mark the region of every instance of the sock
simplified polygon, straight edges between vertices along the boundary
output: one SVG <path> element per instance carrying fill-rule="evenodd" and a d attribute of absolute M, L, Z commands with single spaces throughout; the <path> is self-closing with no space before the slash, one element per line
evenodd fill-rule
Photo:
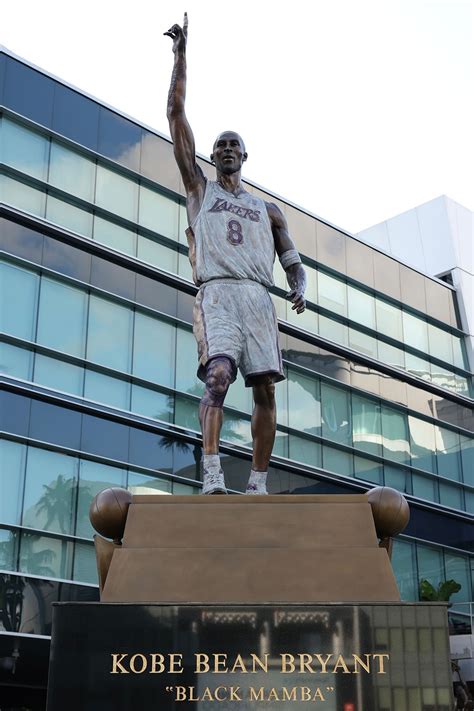
<path fill-rule="evenodd" d="M 203 468 L 206 470 L 220 469 L 220 459 L 219 454 L 203 454 L 202 459 Z"/>
<path fill-rule="evenodd" d="M 251 469 L 251 471 L 249 479 L 248 484 L 254 484 L 258 486 L 265 486 L 268 472 L 254 471 L 256 470 Z"/>

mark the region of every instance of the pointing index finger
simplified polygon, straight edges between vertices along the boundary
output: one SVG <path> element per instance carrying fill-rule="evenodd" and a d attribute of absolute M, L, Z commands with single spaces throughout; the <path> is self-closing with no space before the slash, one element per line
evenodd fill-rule
<path fill-rule="evenodd" d="M 185 35 L 186 36 L 187 36 L 188 28 L 188 16 L 186 11 L 184 14 L 183 27 L 183 31 Z"/>

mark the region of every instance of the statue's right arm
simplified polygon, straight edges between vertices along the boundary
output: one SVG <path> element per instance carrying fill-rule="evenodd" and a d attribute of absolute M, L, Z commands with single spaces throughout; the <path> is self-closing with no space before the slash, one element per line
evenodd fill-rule
<path fill-rule="evenodd" d="M 186 13 L 182 28 L 176 24 L 165 33 L 173 39 L 174 64 L 168 98 L 167 113 L 174 149 L 174 153 L 188 199 L 193 198 L 200 204 L 204 195 L 205 185 L 205 178 L 201 169 L 196 162 L 194 137 L 185 112 L 186 78 L 186 46 L 188 22 Z"/>

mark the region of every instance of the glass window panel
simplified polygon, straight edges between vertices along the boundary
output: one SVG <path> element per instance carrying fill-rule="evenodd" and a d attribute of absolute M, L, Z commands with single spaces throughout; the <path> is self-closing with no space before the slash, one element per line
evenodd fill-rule
<path fill-rule="evenodd" d="M 316 304 L 318 303 L 318 299 L 317 282 L 318 273 L 316 269 L 307 265 L 304 265 L 307 279 L 307 283 L 305 295 L 306 299 Z M 287 288 L 286 285 L 281 288 Z M 286 276 L 284 273 L 285 279 L 286 281 Z"/>
<path fill-rule="evenodd" d="M 444 361 L 451 364 L 453 363 L 453 358 L 451 334 L 431 324 L 428 324 L 429 350 L 431 355 Z"/>
<path fill-rule="evenodd" d="M 411 474 L 409 470 L 402 469 L 385 463 L 384 466 L 384 482 L 386 486 L 392 487 L 403 493 L 412 494 L 411 478 Z"/>
<path fill-rule="evenodd" d="M 188 225 L 187 209 L 185 203 L 179 203 L 178 207 L 179 225 L 179 232 L 178 234 L 179 242 L 187 246 L 188 244 L 186 232 Z"/>
<path fill-rule="evenodd" d="M 135 296 L 136 278 L 135 272 L 127 268 L 114 263 L 110 260 L 94 255 L 91 261 L 91 270 L 90 281 L 92 285 L 96 286 L 105 291 L 126 298 L 124 299 L 133 300 Z"/>
<path fill-rule="evenodd" d="M 8 571 L 15 571 L 17 568 L 17 557 L 18 535 L 16 532 L 5 529 L 0 529 L 0 569 Z"/>
<path fill-rule="evenodd" d="M 289 457 L 288 450 L 289 446 L 288 441 L 288 434 L 277 430 L 276 433 L 272 454 L 276 456 L 287 458 Z M 248 446 L 252 445 L 250 437 L 249 437 Z"/>
<path fill-rule="evenodd" d="M 6 176 L 0 176 L 2 185 L 3 201 L 21 210 L 40 217 L 44 217 L 45 211 L 45 191 L 36 189 L 22 182 L 10 178 Z"/>
<path fill-rule="evenodd" d="M 281 297 L 275 296 L 273 293 L 271 296 L 273 303 L 275 307 L 277 318 L 281 319 L 286 320 L 287 308 L 287 303 L 285 299 Z"/>
<path fill-rule="evenodd" d="M 87 292 L 43 276 L 41 286 L 37 342 L 48 347 L 78 356 L 84 356 L 86 332 L 87 304 Z"/>
<path fill-rule="evenodd" d="M 418 601 L 419 597 L 416 581 L 417 576 L 415 552 L 415 545 L 398 540 L 394 540 L 393 543 L 392 557 L 391 561 L 402 601 Z"/>
<path fill-rule="evenodd" d="M 294 461 L 303 463 L 313 467 L 318 468 L 322 466 L 321 444 L 306 438 L 297 437 L 293 435 L 289 435 L 289 458 Z"/>
<path fill-rule="evenodd" d="M 455 386 L 449 387 L 454 391 L 463 396 L 468 397 L 472 397 L 472 388 L 469 387 L 469 381 L 463 376 L 456 374 L 455 377 Z"/>
<path fill-rule="evenodd" d="M 128 426 L 100 417 L 82 414 L 81 447 L 83 451 L 122 461 L 127 461 L 129 454 L 129 438 L 130 428 Z"/>
<path fill-rule="evenodd" d="M 82 396 L 83 392 L 84 369 L 82 367 L 40 354 L 36 354 L 35 360 L 34 381 L 38 384 L 71 394 Z"/>
<path fill-rule="evenodd" d="M 344 282 L 322 272 L 318 272 L 318 301 L 319 305 L 326 308 L 335 313 L 343 315 L 347 315 L 347 286 Z"/>
<path fill-rule="evenodd" d="M 196 343 L 194 336 L 190 331 L 178 327 L 177 332 L 176 363 L 176 389 L 201 397 L 204 387 L 203 383 L 198 379 L 196 372 L 197 368 Z"/>
<path fill-rule="evenodd" d="M 406 415 L 388 407 L 382 406 L 381 410 L 382 422 L 383 450 L 383 456 L 397 461 L 403 463 L 410 463 L 410 448 L 408 436 L 408 424 Z"/>
<path fill-rule="evenodd" d="M 376 485 L 383 485 L 383 465 L 380 463 L 360 457 L 354 456 L 354 472 L 356 477 L 363 480 L 368 481 Z"/>
<path fill-rule="evenodd" d="M 131 410 L 138 414 L 158 420 L 162 420 L 170 422 L 173 418 L 174 402 L 174 395 L 163 393 L 136 385 L 132 385 L 132 403 Z"/>
<path fill-rule="evenodd" d="M 409 352 L 405 352 L 405 370 L 410 373 L 417 377 L 427 381 L 431 380 L 431 364 L 426 360 L 418 357 Z"/>
<path fill-rule="evenodd" d="M 91 400 L 122 409 L 126 410 L 130 410 L 130 383 L 121 379 L 112 377 L 94 370 L 86 369 L 85 376 L 84 397 Z"/>
<path fill-rule="evenodd" d="M 288 382 L 289 404 L 288 408 L 289 416 L 289 426 L 296 429 L 316 435 L 321 435 L 321 405 L 320 384 L 319 379 L 307 377 L 290 368 L 288 370 Z"/>
<path fill-rule="evenodd" d="M 89 509 L 93 499 L 99 492 L 110 487 L 126 487 L 126 469 L 115 467 L 84 459 L 80 461 L 78 494 L 77 517 L 75 531 L 75 535 L 86 538 L 91 538 L 95 533 L 89 519 Z"/>
<path fill-rule="evenodd" d="M 33 340 L 36 314 L 39 278 L 37 274 L 8 264 L 4 263 L 0 265 L 1 302 L 0 317 L 0 326 L 1 330 L 15 336 L 29 340 Z"/>
<path fill-rule="evenodd" d="M 98 577 L 96 557 L 94 546 L 83 543 L 76 542 L 74 545 L 74 556 L 73 579 L 78 581 L 87 583 L 98 584 Z"/>
<path fill-rule="evenodd" d="M 132 310 L 116 303 L 91 294 L 90 303 L 87 354 L 87 358 L 115 369 L 126 372 L 130 370 L 133 315 Z"/>
<path fill-rule="evenodd" d="M 318 333 L 318 314 L 314 311 L 306 307 L 306 310 L 299 314 L 291 308 L 293 304 L 289 303 L 287 309 L 287 318 L 288 322 L 293 324 L 302 329 L 310 332 L 311 333 Z"/>
<path fill-rule="evenodd" d="M 453 354 L 454 366 L 461 368 L 469 369 L 469 367 L 465 353 L 464 345 L 461 338 L 455 335 L 451 335 Z"/>
<path fill-rule="evenodd" d="M 175 405 L 175 424 L 195 431 L 200 431 L 200 425 L 198 417 L 198 408 L 199 404 L 197 401 L 193 401 L 176 396 Z"/>
<path fill-rule="evenodd" d="M 378 298 L 375 300 L 376 310 L 376 327 L 379 332 L 389 336 L 399 341 L 403 342 L 402 319 L 402 314 L 399 308 Z"/>
<path fill-rule="evenodd" d="M 93 202 L 96 165 L 94 161 L 67 147 L 53 140 L 51 146 L 51 150 L 49 174 L 49 183 L 58 187 L 64 191 L 90 202 Z"/>
<path fill-rule="evenodd" d="M 46 210 L 46 219 L 67 229 L 90 238 L 92 234 L 92 212 L 82 209 L 48 194 Z"/>
<path fill-rule="evenodd" d="M 410 415 L 408 419 L 411 443 L 412 461 L 413 466 L 436 473 L 436 458 L 435 429 L 433 424 Z"/>
<path fill-rule="evenodd" d="M 97 241 L 121 252 L 134 256 L 136 255 L 136 250 L 137 236 L 135 232 L 115 224 L 96 215 L 94 218 L 94 225 L 93 238 Z"/>
<path fill-rule="evenodd" d="M 323 469 L 347 476 L 353 476 L 353 455 L 327 446 L 323 446 Z"/>
<path fill-rule="evenodd" d="M 177 270 L 178 255 L 176 251 L 167 247 L 158 241 L 151 238 L 138 235 L 138 247 L 137 258 L 154 266 L 169 272 L 176 274 Z"/>
<path fill-rule="evenodd" d="M 461 454 L 463 477 L 463 481 L 468 484 L 474 485 L 474 439 L 464 436 L 460 437 Z"/>
<path fill-rule="evenodd" d="M 250 428 L 250 421 L 232 414 L 226 410 L 224 417 L 224 420 L 221 432 L 221 438 L 228 441 L 244 446 L 251 446 L 252 440 Z M 282 441 L 281 445 L 284 451 L 286 447 Z M 283 454 L 279 456 L 287 456 L 287 454 Z"/>
<path fill-rule="evenodd" d="M 352 394 L 353 446 L 358 449 L 380 455 L 382 454 L 381 410 L 380 404 L 372 400 Z"/>
<path fill-rule="evenodd" d="M 202 448 L 198 442 L 194 442 L 193 444 L 189 444 L 180 439 L 175 439 L 173 446 L 173 473 L 181 477 L 188 479 L 193 479 L 200 480 L 201 476 L 200 469 L 200 464 L 202 452 Z M 228 478 L 229 468 L 227 462 L 231 461 L 235 462 L 237 458 L 225 456 L 221 460 Z M 241 460 L 239 460 L 239 467 Z"/>
<path fill-rule="evenodd" d="M 356 322 L 371 328 L 375 329 L 375 301 L 374 297 L 348 284 L 348 314 L 349 318 Z"/>
<path fill-rule="evenodd" d="M 91 254 L 83 250 L 76 248 L 69 244 L 45 235 L 42 264 L 46 267 L 67 276 L 70 276 L 80 281 L 88 283 L 90 279 L 91 267 Z"/>
<path fill-rule="evenodd" d="M 434 479 L 413 473 L 412 478 L 413 495 L 419 498 L 431 501 L 438 501 L 437 490 L 437 483 Z"/>
<path fill-rule="evenodd" d="M 5 440 L 0 440 L 0 520 L 2 523 L 19 524 L 21 515 L 22 500 L 26 455 L 26 446 L 21 444 Z"/>
<path fill-rule="evenodd" d="M 178 203 L 163 195 L 142 185 L 140 188 L 139 219 L 139 224 L 162 235 L 178 241 Z"/>
<path fill-rule="evenodd" d="M 22 521 L 23 525 L 38 529 L 53 531 L 66 534 L 73 533 L 74 525 L 78 462 L 77 458 L 37 448 L 30 447 L 28 453 L 25 484 L 24 504 Z"/>
<path fill-rule="evenodd" d="M 67 87 L 55 82 L 53 120 L 53 129 L 60 134 L 68 137 L 75 141 L 96 151 L 97 147 L 99 108 L 97 103 Z"/>
<path fill-rule="evenodd" d="M 452 579 L 461 585 L 461 590 L 458 592 L 453 594 L 450 599 L 453 603 L 466 602 L 470 602 L 472 599 L 471 592 L 469 564 L 469 558 L 462 556 L 449 553 L 451 552 L 445 551 L 445 561 L 446 579 L 448 580 Z"/>
<path fill-rule="evenodd" d="M 409 345 L 425 353 L 428 353 L 428 336 L 427 323 L 426 321 L 407 312 L 403 311 L 402 314 L 404 337 L 404 342 Z"/>
<path fill-rule="evenodd" d="M 322 419 L 322 436 L 328 439 L 337 441 L 348 445 L 352 445 L 352 428 L 350 414 L 349 392 L 329 385 L 325 383 L 321 383 Z"/>
<path fill-rule="evenodd" d="M 172 490 L 172 482 L 168 480 L 162 479 L 137 472 L 129 471 L 127 488 L 130 490 L 133 495 L 137 495 L 156 494 L 156 495 L 171 494 Z"/>
<path fill-rule="evenodd" d="M 10 109 L 43 125 L 49 127 L 51 121 L 54 90 L 56 82 L 33 69 L 18 61 L 8 58 L 5 81 L 4 94 L 4 102 Z"/>
<path fill-rule="evenodd" d="M 191 282 L 193 282 L 192 268 L 187 254 L 178 253 L 178 274 L 185 279 Z"/>
<path fill-rule="evenodd" d="M 417 557 L 419 576 L 419 580 L 426 579 L 436 588 L 440 582 L 445 581 L 442 551 L 419 544 L 417 544 Z"/>
<path fill-rule="evenodd" d="M 138 194 L 138 186 L 137 182 L 125 177 L 114 171 L 112 171 L 99 164 L 97 168 L 96 195 L 96 204 L 111 212 L 132 221 L 136 221 L 137 216 Z"/>
<path fill-rule="evenodd" d="M 460 435 L 456 432 L 439 426 L 435 426 L 435 430 L 437 454 L 437 465 L 438 473 L 449 478 L 458 481 L 462 480 L 461 479 Z"/>
<path fill-rule="evenodd" d="M 437 364 L 431 363 L 431 381 L 437 385 L 451 390 L 456 390 L 456 378 L 454 373 L 442 367 Z"/>
<path fill-rule="evenodd" d="M 464 508 L 463 503 L 463 498 L 462 491 L 460 488 L 446 484 L 440 481 L 439 486 L 439 499 L 441 504 L 448 506 L 455 509 L 461 510 Z"/>
<path fill-rule="evenodd" d="M 472 514 L 474 514 L 474 492 L 465 490 L 465 493 L 466 511 Z"/>
<path fill-rule="evenodd" d="M 19 378 L 27 380 L 31 378 L 33 355 L 30 351 L 5 343 L 0 343 L 0 372 L 4 373 L 11 377 Z"/>
<path fill-rule="evenodd" d="M 346 345 L 348 344 L 348 327 L 345 325 L 320 314 L 319 315 L 319 333 L 322 337 L 334 342 Z"/>
<path fill-rule="evenodd" d="M 246 388 L 243 378 L 240 372 L 238 372 L 236 380 L 230 387 L 225 399 L 225 403 L 227 407 L 233 407 L 247 413 L 251 413 L 253 407 L 252 392 L 252 388 Z M 278 385 L 276 387 L 276 394 L 278 398 L 280 390 L 285 390 L 284 384 L 282 388 Z M 284 406 L 282 406 L 282 415 L 285 411 Z"/>
<path fill-rule="evenodd" d="M 173 495 L 196 495 L 199 493 L 197 488 L 189 485 L 183 484 L 179 482 L 172 482 L 172 491 Z"/>
<path fill-rule="evenodd" d="M 19 570 L 22 572 L 47 577 L 67 579 L 71 579 L 71 571 L 73 544 L 67 541 L 47 536 L 42 536 L 22 531 L 20 543 L 20 559 Z"/>
<path fill-rule="evenodd" d="M 29 174 L 41 180 L 45 180 L 47 172 L 47 164 L 49 145 L 49 141 L 46 137 L 10 120 L 6 117 L 3 117 L 2 126 L 2 143 L 1 148 L 3 159 L 5 163 L 14 167 L 18 170 Z"/>
<path fill-rule="evenodd" d="M 131 121 L 102 106 L 100 109 L 98 151 L 104 155 L 117 161 L 138 172 L 140 163 L 141 141 L 142 132 L 141 128 Z"/>
<path fill-rule="evenodd" d="M 133 373 L 141 378 L 170 387 L 174 387 L 176 327 L 166 322 L 137 311 L 135 317 L 133 360 Z"/>
<path fill-rule="evenodd" d="M 378 353 L 377 346 L 377 339 L 353 328 L 348 328 L 349 338 L 349 346 L 357 351 L 371 356 L 377 358 Z"/>

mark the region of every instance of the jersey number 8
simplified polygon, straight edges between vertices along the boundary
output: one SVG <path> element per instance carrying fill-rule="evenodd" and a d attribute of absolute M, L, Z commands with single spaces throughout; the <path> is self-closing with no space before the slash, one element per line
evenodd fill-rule
<path fill-rule="evenodd" d="M 242 244 L 243 240 L 242 226 L 239 221 L 233 219 L 228 222 L 227 227 L 227 239 L 231 244 L 235 245 Z"/>

